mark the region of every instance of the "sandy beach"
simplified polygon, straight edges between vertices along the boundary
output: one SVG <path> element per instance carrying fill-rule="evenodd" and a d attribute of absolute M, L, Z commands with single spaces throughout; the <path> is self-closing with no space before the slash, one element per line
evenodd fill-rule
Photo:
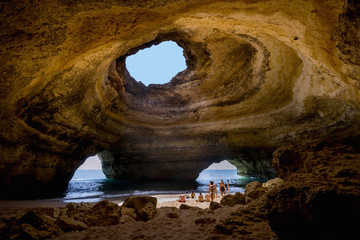
<path fill-rule="evenodd" d="M 174 207 L 179 208 L 181 204 L 185 204 L 194 207 L 198 207 L 204 209 L 209 207 L 210 202 L 197 202 L 196 199 L 191 199 L 193 198 L 186 199 L 186 201 L 185 203 L 179 202 L 177 200 L 179 196 L 179 194 L 171 194 L 167 195 L 153 195 L 154 198 L 155 196 L 158 200 L 157 208 L 166 207 Z M 214 202 L 220 202 L 221 198 L 220 196 L 214 198 Z M 196 197 L 198 196 L 197 194 Z"/>
<path fill-rule="evenodd" d="M 0 200 L 0 208 L 26 208 L 47 207 L 64 207 L 70 202 L 51 200 Z M 175 207 L 179 208 L 180 204 L 185 204 L 177 201 L 179 194 L 161 194 L 157 195 L 152 195 L 152 197 L 156 197 L 158 201 L 157 207 Z M 192 206 L 202 208 L 209 208 L 209 202 L 196 202 L 196 200 L 191 198 L 186 200 L 186 204 Z M 124 201 L 116 199 L 106 199 L 112 202 L 119 204 L 121 206 Z M 221 198 L 217 197 L 213 200 L 216 202 L 220 202 Z M 95 204 L 95 202 L 88 202 L 91 204 Z"/>
<path fill-rule="evenodd" d="M 57 240 L 78 239 L 97 239 L 101 240 L 136 239 L 177 239 L 181 238 L 190 239 L 239 239 L 239 233 L 231 235 L 227 235 L 217 231 L 217 226 L 234 212 L 244 207 L 244 205 L 235 205 L 234 207 L 224 206 L 218 209 L 213 210 L 209 209 L 209 202 L 198 202 L 194 199 L 186 199 L 186 203 L 181 203 L 177 201 L 179 194 L 168 194 L 166 195 L 153 195 L 158 199 L 157 208 L 157 217 L 145 222 L 133 220 L 118 224 L 107 226 L 98 226 L 90 227 L 82 231 L 71 231 L 52 238 Z M 61 211 L 67 203 L 54 201 L 43 201 L 39 200 L 29 201 L 0 201 L 1 228 L 5 226 L 5 221 L 14 217 L 18 218 L 34 208 L 49 208 Z M 262 239 L 269 239 L 273 234 L 267 223 L 264 222 L 250 223 L 247 231 L 250 233 L 262 234 Z M 121 201 L 112 201 L 120 206 L 124 203 Z M 187 209 L 180 208 L 181 204 L 187 204 Z M 220 203 L 221 197 L 217 197 L 213 200 Z M 241 239 L 250 239 L 256 235 L 251 234 L 246 238 Z M 96 203 L 83 203 L 84 205 L 91 206 Z"/>

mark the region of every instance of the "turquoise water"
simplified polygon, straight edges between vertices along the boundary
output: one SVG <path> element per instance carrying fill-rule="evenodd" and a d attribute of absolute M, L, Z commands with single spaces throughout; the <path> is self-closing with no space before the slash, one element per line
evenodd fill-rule
<path fill-rule="evenodd" d="M 208 188 L 209 181 L 213 180 L 219 187 L 218 183 L 222 180 L 229 180 L 231 193 L 244 191 L 244 186 L 248 183 L 259 179 L 244 177 L 237 175 L 236 170 L 204 170 L 196 181 L 142 181 L 132 181 L 120 180 L 106 179 L 101 170 L 77 170 L 69 184 L 65 195 L 62 200 L 66 202 L 90 202 L 99 201 L 104 199 L 123 200 L 130 196 L 143 195 L 166 194 L 176 194 L 185 191 L 205 192 Z"/>

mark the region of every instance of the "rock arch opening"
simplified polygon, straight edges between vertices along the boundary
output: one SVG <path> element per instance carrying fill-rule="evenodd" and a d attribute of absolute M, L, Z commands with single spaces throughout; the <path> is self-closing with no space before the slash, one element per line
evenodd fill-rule
<path fill-rule="evenodd" d="M 201 172 L 196 180 L 199 185 L 198 189 L 205 192 L 208 191 L 208 185 L 211 180 L 219 187 L 219 183 L 223 180 L 226 185 L 228 180 L 229 184 L 229 193 L 244 192 L 244 188 L 246 184 L 256 180 L 261 182 L 261 179 L 255 177 L 239 175 L 237 167 L 231 163 L 227 160 L 224 160 L 219 163 L 215 162 Z M 226 189 L 226 193 L 228 192 Z"/>
<path fill-rule="evenodd" d="M 96 155 L 87 158 L 83 164 L 76 170 L 72 178 L 69 183 L 64 196 L 64 201 L 75 202 L 80 202 L 85 200 L 89 202 L 93 202 L 101 200 L 104 194 L 103 186 L 106 185 L 107 180 L 102 170 L 101 166 L 101 162 L 98 156 Z"/>
<path fill-rule="evenodd" d="M 186 69 L 186 63 L 182 48 L 174 41 L 165 41 L 153 46 L 143 49 L 134 54 L 127 57 L 125 63 L 126 61 L 126 67 L 130 75 L 147 86 L 151 84 L 164 84 L 168 82 L 175 76 L 180 72 Z"/>

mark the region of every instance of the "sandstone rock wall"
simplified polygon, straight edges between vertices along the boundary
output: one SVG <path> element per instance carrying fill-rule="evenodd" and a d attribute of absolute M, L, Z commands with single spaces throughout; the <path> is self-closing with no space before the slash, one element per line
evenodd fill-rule
<path fill-rule="evenodd" d="M 162 0 L 158 1 L 113 1 L 91 2 L 79 1 L 34 1 L 26 3 L 15 1 L 1 3 L 1 40 L 0 131 L 0 186 L 10 192 L 23 194 L 20 190 L 32 189 L 31 192 L 50 194 L 62 192 L 76 169 L 87 157 L 100 152 L 105 175 L 115 178 L 173 178 L 176 172 L 186 173 L 184 177 L 192 179 L 203 169 L 215 161 L 241 158 L 240 162 L 251 162 L 257 156 L 243 153 L 250 148 L 255 152 L 272 151 L 285 142 L 297 142 L 309 138 L 337 138 L 350 137 L 359 130 L 359 104 L 360 100 L 358 39 L 359 15 L 357 1 L 284 1 L 241 0 L 235 1 Z M 176 41 L 184 50 L 188 68 L 173 78 L 170 83 L 146 87 L 131 77 L 125 67 L 125 57 L 141 49 L 166 40 Z M 258 173 L 255 163 L 250 172 Z M 266 175 L 273 170 L 265 168 Z"/>

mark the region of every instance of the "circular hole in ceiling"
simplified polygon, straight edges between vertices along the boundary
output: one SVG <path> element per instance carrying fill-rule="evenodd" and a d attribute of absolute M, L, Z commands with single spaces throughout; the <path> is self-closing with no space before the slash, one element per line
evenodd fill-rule
<path fill-rule="evenodd" d="M 175 76 L 180 72 L 186 69 L 186 63 L 182 48 L 178 46 L 177 42 L 171 41 L 164 41 L 157 45 L 154 45 L 148 48 L 139 51 L 135 54 L 131 55 L 126 58 L 126 65 L 127 69 L 132 77 L 141 82 L 147 86 L 151 84 L 163 84 L 167 83 Z"/>

